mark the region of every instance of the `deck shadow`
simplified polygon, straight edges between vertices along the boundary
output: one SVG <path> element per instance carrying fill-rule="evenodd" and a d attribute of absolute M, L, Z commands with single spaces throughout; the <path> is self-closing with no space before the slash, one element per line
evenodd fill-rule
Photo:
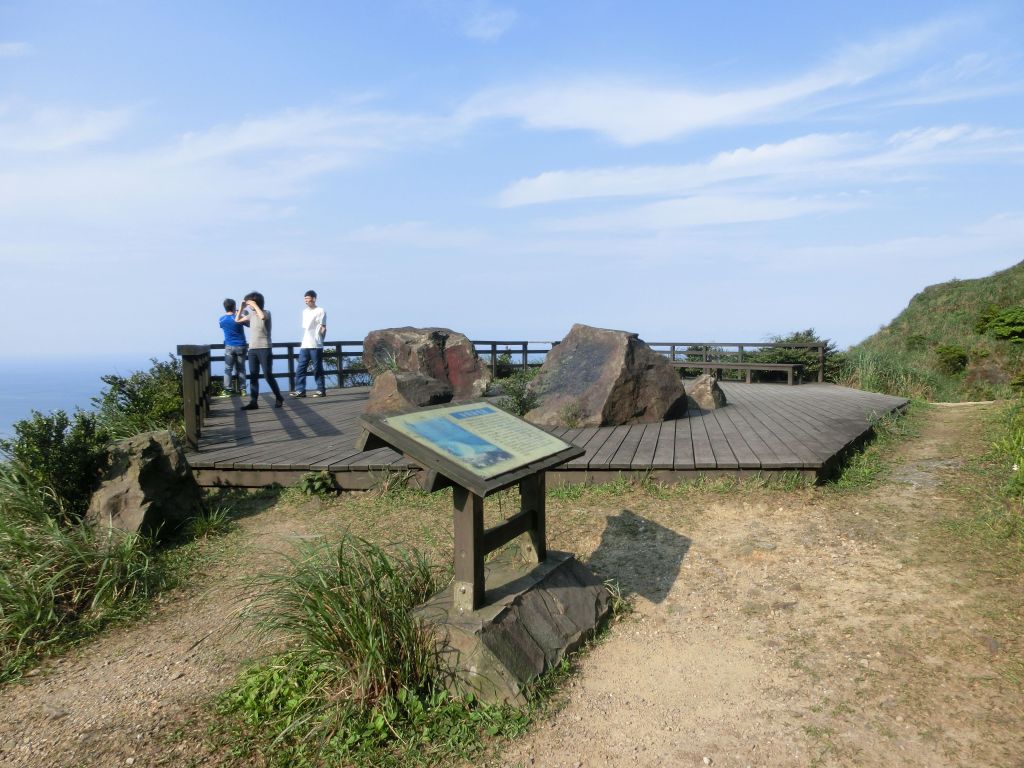
<path fill-rule="evenodd" d="M 691 539 L 625 508 L 616 515 L 609 515 L 599 544 L 587 562 L 602 579 L 615 579 L 624 597 L 637 594 L 654 603 L 663 601 L 677 579 L 683 562 L 692 543 Z"/>

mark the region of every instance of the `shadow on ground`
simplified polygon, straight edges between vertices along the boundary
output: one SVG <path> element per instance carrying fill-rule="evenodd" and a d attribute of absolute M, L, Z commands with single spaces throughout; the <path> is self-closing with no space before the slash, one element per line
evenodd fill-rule
<path fill-rule="evenodd" d="M 692 542 L 689 538 L 626 509 L 615 515 L 609 516 L 599 545 L 588 560 L 589 566 L 603 579 L 611 579 L 618 583 L 624 597 L 639 595 L 654 603 L 662 602 L 672 587 Z"/>

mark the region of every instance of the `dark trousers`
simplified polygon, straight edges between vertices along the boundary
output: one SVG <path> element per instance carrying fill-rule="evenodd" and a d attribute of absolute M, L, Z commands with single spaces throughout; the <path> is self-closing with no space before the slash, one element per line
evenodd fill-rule
<path fill-rule="evenodd" d="M 278 385 L 272 374 L 272 350 L 268 348 L 254 349 L 250 347 L 248 354 L 249 372 L 249 387 L 251 400 L 255 402 L 258 398 L 261 368 L 265 379 L 276 398 L 281 399 L 281 393 Z"/>

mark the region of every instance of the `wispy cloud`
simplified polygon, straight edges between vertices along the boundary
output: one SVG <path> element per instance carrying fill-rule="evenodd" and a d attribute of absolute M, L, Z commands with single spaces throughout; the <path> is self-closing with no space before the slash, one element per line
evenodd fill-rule
<path fill-rule="evenodd" d="M 7 58 L 18 58 L 26 56 L 30 54 L 32 49 L 28 43 L 24 42 L 0 42 L 0 59 Z"/>
<path fill-rule="evenodd" d="M 134 109 L 122 108 L 104 110 L 77 110 L 50 107 L 23 110 L 11 104 L 5 105 L 0 104 L 0 152 L 15 152 L 28 153 L 61 151 L 87 144 L 94 144 L 108 141 L 123 133 L 132 120 Z"/>
<path fill-rule="evenodd" d="M 497 39 L 504 35 L 515 23 L 518 17 L 517 12 L 511 8 L 495 6 L 488 2 L 474 2 L 463 14 L 461 21 L 461 29 L 466 36 L 474 39 L 487 41 Z"/>
<path fill-rule="evenodd" d="M 487 239 L 486 233 L 476 229 L 447 229 L 439 228 L 429 222 L 417 221 L 410 221 L 396 224 L 367 226 L 353 231 L 347 235 L 346 239 L 353 242 L 414 247 L 418 249 L 459 248 L 467 248 L 482 245 Z"/>
<path fill-rule="evenodd" d="M 700 195 L 687 198 L 662 201 L 615 212 L 550 220 L 547 224 L 548 228 L 558 231 L 615 231 L 642 230 L 663 231 L 732 224 L 777 221 L 811 214 L 849 210 L 854 204 L 848 201 L 790 198 L 759 198 L 718 195 Z"/>
<path fill-rule="evenodd" d="M 809 71 L 786 80 L 757 87 L 709 91 L 680 86 L 655 85 L 613 76 L 570 79 L 563 82 L 489 89 L 465 102 L 459 114 L 468 121 L 510 117 L 538 129 L 593 131 L 626 146 L 667 140 L 707 128 L 777 120 L 782 110 L 791 110 L 800 103 L 808 110 L 819 109 L 809 100 L 843 89 L 848 90 L 901 67 L 925 49 L 942 39 L 956 25 L 943 19 L 864 44 L 845 47 L 836 56 Z M 839 101 L 855 98 L 851 94 L 836 96 Z"/>
<path fill-rule="evenodd" d="M 451 133 L 452 125 L 447 121 L 374 111 L 360 106 L 289 111 L 191 132 L 149 148 L 133 149 L 90 146 L 123 134 L 130 126 L 131 109 L 83 112 L 52 108 L 31 110 L 26 117 L 15 117 L 10 109 L 0 113 L 0 156 L 7 155 L 0 176 L 0 220 L 51 218 L 65 221 L 88 221 L 90 226 L 129 226 L 188 221 L 194 224 L 232 218 L 281 216 L 313 179 L 360 162 L 376 152 L 397 150 L 414 144 L 438 141 Z"/>
<path fill-rule="evenodd" d="M 707 161 L 678 165 L 646 166 L 550 171 L 512 183 L 499 194 L 498 205 L 508 207 L 591 198 L 676 195 L 726 183 L 760 178 L 828 185 L 873 173 L 877 179 L 880 172 L 892 169 L 976 160 L 985 156 L 1006 157 L 1024 154 L 1024 144 L 1019 133 L 986 127 L 957 125 L 951 126 L 920 127 L 899 132 L 881 140 L 866 134 L 810 134 L 783 142 L 721 152 Z"/>

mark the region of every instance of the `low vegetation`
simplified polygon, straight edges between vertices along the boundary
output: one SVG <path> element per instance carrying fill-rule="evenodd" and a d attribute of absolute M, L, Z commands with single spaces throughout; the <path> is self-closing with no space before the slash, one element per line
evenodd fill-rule
<path fill-rule="evenodd" d="M 345 535 L 337 545 L 307 544 L 298 548 L 284 568 L 256 579 L 257 597 L 247 610 L 259 638 L 285 646 L 283 650 L 251 666 L 219 700 L 220 718 L 213 731 L 220 747 L 236 755 L 259 755 L 272 766 L 355 764 L 386 766 L 434 764 L 440 759 L 471 758 L 485 748 L 488 736 L 513 735 L 526 726 L 528 714 L 509 707 L 491 706 L 449 693 L 432 637 L 411 611 L 436 591 L 446 577 L 416 551 L 388 550 L 356 536 Z"/>
<path fill-rule="evenodd" d="M 153 593 L 173 582 L 181 554 L 168 558 L 153 542 L 134 535 L 113 535 L 94 530 L 82 522 L 109 441 L 152 428 L 177 428 L 181 413 L 180 363 L 174 359 L 166 363 L 154 360 L 152 369 L 125 377 L 103 376 L 107 387 L 95 401 L 96 412 L 77 411 L 72 417 L 60 410 L 47 414 L 36 412 L 13 425 L 14 437 L 0 442 L 0 683 L 16 677 L 43 654 L 89 635 L 113 621 L 139 613 Z M 209 512 L 195 527 L 202 537 L 222 528 L 228 512 L 222 509 Z"/>
<path fill-rule="evenodd" d="M 953 281 L 928 287 L 914 297 L 904 311 L 875 334 L 836 358 L 840 369 L 832 380 L 859 388 L 937 401 L 964 401 L 1015 398 L 1024 379 L 1024 262 L 982 279 Z"/>

